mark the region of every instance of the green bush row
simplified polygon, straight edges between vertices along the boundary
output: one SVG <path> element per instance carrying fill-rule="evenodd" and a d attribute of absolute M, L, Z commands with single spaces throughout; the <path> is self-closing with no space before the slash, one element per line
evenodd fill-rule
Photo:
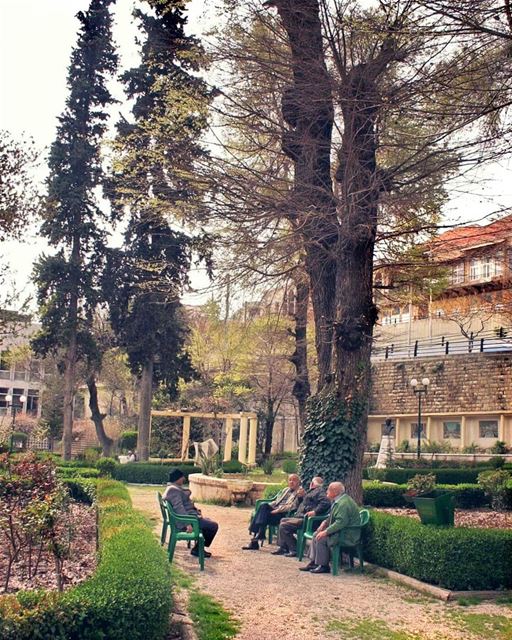
<path fill-rule="evenodd" d="M 412 477 L 418 474 L 426 474 L 433 473 L 436 477 L 436 482 L 440 484 L 449 484 L 453 485 L 458 484 L 477 483 L 478 474 L 484 471 L 494 469 L 490 467 L 467 468 L 453 469 L 444 468 L 440 469 L 424 468 L 395 468 L 377 469 L 379 470 L 364 468 L 363 473 L 363 479 L 377 479 L 382 481 L 393 482 L 399 484 L 404 484 Z"/>
<path fill-rule="evenodd" d="M 99 470 L 95 468 L 83 467 L 77 467 L 67 466 L 61 467 L 59 466 L 56 468 L 57 474 L 60 478 L 72 478 L 76 477 L 87 478 L 98 478 L 100 474 Z"/>
<path fill-rule="evenodd" d="M 369 525 L 365 528 L 364 557 L 369 561 L 381 566 L 429 583 L 453 590 L 476 590 L 507 589 L 512 587 L 512 531 L 503 529 L 487 529 L 426 526 L 411 518 L 372 511 Z"/>
<path fill-rule="evenodd" d="M 99 516 L 100 562 L 94 575 L 83 583 L 61 594 L 53 592 L 21 592 L 0 598 L 0 637 L 4 640 L 34 640 L 50 638 L 57 640 L 138 640 L 164 640 L 168 631 L 171 599 L 169 563 L 145 518 L 132 509 L 126 488 L 118 482 L 100 480 L 97 484 Z"/>
<path fill-rule="evenodd" d="M 116 466 L 113 473 L 113 477 L 117 480 L 131 483 L 148 484 L 155 484 L 162 485 L 168 482 L 169 473 L 171 469 L 178 468 L 183 472 L 187 479 L 189 474 L 194 473 L 200 473 L 201 469 L 190 464 L 174 465 L 136 462 L 138 463 L 130 463 Z"/>
<path fill-rule="evenodd" d="M 386 508 L 399 508 L 412 506 L 402 497 L 407 489 L 407 485 L 387 485 L 376 481 L 367 483 L 363 486 L 363 502 L 367 506 Z M 436 485 L 437 489 L 447 490 L 453 493 L 456 508 L 465 509 L 475 509 L 490 505 L 490 497 L 485 494 L 483 490 L 478 484 L 469 484 L 451 485 Z"/>

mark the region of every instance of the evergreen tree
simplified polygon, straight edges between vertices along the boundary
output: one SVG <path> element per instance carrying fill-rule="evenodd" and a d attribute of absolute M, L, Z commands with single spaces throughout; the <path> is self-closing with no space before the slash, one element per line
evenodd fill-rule
<path fill-rule="evenodd" d="M 60 116 L 56 139 L 52 146 L 49 161 L 48 198 L 41 232 L 57 250 L 53 256 L 43 255 L 35 267 L 35 272 L 42 327 L 32 344 L 39 354 L 55 352 L 61 347 L 65 354 L 61 365 L 64 375 L 63 456 L 68 460 L 71 456 L 73 404 L 76 383 L 76 368 L 79 358 L 94 351 L 95 347 L 91 332 L 93 312 L 98 300 L 97 276 L 101 266 L 104 244 L 104 232 L 101 227 L 104 216 L 98 206 L 95 191 L 102 182 L 100 143 L 106 127 L 107 116 L 106 109 L 113 100 L 107 88 L 107 81 L 117 68 L 117 56 L 111 40 L 112 17 L 109 10 L 115 0 L 91 0 L 88 11 L 76 14 L 81 24 L 77 44 L 72 53 L 68 74 L 69 95 L 64 113 Z"/>
<path fill-rule="evenodd" d="M 194 178 L 194 163 L 205 155 L 197 141 L 207 124 L 206 116 L 210 95 L 205 83 L 195 74 L 200 68 L 202 52 L 196 40 L 185 35 L 184 1 L 151 0 L 150 4 L 154 12 L 151 16 L 137 9 L 135 14 L 145 35 L 142 47 L 140 66 L 123 74 L 127 97 L 134 100 L 131 119 L 119 122 L 111 194 L 114 208 L 120 213 L 128 209 L 129 217 L 124 250 L 113 251 L 105 284 L 110 306 L 112 325 L 128 355 L 131 369 L 141 378 L 137 450 L 140 460 L 148 458 L 152 391 L 154 383 L 163 383 L 170 395 L 174 392 L 179 376 L 190 379 L 192 368 L 184 350 L 185 330 L 178 297 L 188 280 L 188 272 L 194 247 L 201 255 L 205 249 L 204 240 L 192 238 L 173 229 L 170 222 L 182 217 L 189 203 L 200 199 L 201 189 Z"/>

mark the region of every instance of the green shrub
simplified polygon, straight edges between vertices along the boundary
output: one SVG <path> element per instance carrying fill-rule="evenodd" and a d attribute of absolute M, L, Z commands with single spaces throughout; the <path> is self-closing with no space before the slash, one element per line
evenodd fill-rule
<path fill-rule="evenodd" d="M 62 482 L 68 489 L 72 498 L 80 502 L 88 504 L 92 504 L 96 495 L 96 486 L 98 481 L 94 478 L 84 479 L 78 477 L 74 478 L 66 478 L 62 479 Z"/>
<path fill-rule="evenodd" d="M 117 465 L 113 473 L 113 477 L 118 480 L 131 483 L 148 484 L 155 484 L 162 485 L 168 482 L 169 471 L 175 468 L 179 468 L 185 475 L 188 480 L 189 473 L 200 473 L 201 469 L 190 464 L 173 465 L 154 463 L 127 463 L 129 464 Z"/>
<path fill-rule="evenodd" d="M 506 470 L 499 470 L 481 472 L 478 477 L 478 483 L 490 498 L 492 508 L 496 510 L 503 510 L 510 507 L 508 486 L 512 480 L 512 474 Z"/>
<path fill-rule="evenodd" d="M 21 592 L 15 596 L 0 597 L 0 637 L 4 640 L 31 640 L 47 638 L 85 640 L 163 640 L 167 636 L 171 603 L 169 564 L 164 551 L 159 545 L 144 517 L 132 510 L 126 487 L 111 481 L 99 481 L 97 490 L 99 510 L 100 544 L 100 562 L 94 575 L 88 580 L 62 594 L 47 592 Z"/>
<path fill-rule="evenodd" d="M 419 522 L 410 518 L 380 513 L 373 511 L 364 538 L 364 555 L 368 561 L 423 581 L 453 590 L 478 590 L 512 588 L 512 530 L 439 527 L 423 525 Z"/>
<path fill-rule="evenodd" d="M 25 450 L 28 438 L 27 434 L 23 432 L 14 432 L 9 435 L 8 441 L 8 445 L 9 449 L 14 451 Z"/>
<path fill-rule="evenodd" d="M 97 468 L 79 467 L 60 467 L 60 466 L 56 468 L 57 475 L 61 478 L 73 478 L 77 477 L 86 478 L 97 478 L 100 476 L 100 472 Z"/>
<path fill-rule="evenodd" d="M 135 450 L 137 443 L 138 432 L 130 430 L 131 431 L 126 431 L 122 433 L 120 437 L 118 442 L 118 446 L 120 450 Z"/>
<path fill-rule="evenodd" d="M 102 477 L 113 477 L 115 470 L 118 465 L 114 459 L 109 457 L 101 458 L 96 462 L 96 467 Z"/>
<path fill-rule="evenodd" d="M 87 462 L 92 466 L 99 460 L 102 451 L 101 447 L 86 447 L 82 455 L 83 455 L 83 459 Z"/>
<path fill-rule="evenodd" d="M 508 448 L 506 442 L 504 441 L 497 440 L 494 445 L 490 448 L 490 452 L 496 454 L 505 454 L 508 452 Z"/>
<path fill-rule="evenodd" d="M 237 460 L 230 460 L 232 461 L 223 462 L 222 467 L 225 473 L 242 473 L 244 470 L 244 466 Z"/>
<path fill-rule="evenodd" d="M 450 468 L 443 468 L 435 469 L 429 468 L 389 468 L 383 469 L 379 477 L 382 481 L 392 482 L 400 484 L 406 483 L 409 479 L 418 474 L 426 474 L 433 473 L 436 477 L 436 483 L 450 484 L 455 485 L 455 484 L 476 483 L 479 473 L 486 468 L 462 468 L 458 469 Z M 363 469 L 363 478 L 369 479 L 368 468 Z"/>
<path fill-rule="evenodd" d="M 287 459 L 283 461 L 282 468 L 283 472 L 287 473 L 288 474 L 297 473 L 297 469 L 298 465 L 296 460 L 291 459 Z"/>
<path fill-rule="evenodd" d="M 382 484 L 379 482 L 369 482 L 364 485 L 363 490 L 363 505 L 384 508 L 395 508 L 410 507 L 411 505 L 404 499 L 403 495 L 407 489 L 407 485 L 394 485 Z M 480 508 L 484 506 L 489 506 L 490 500 L 481 487 L 476 484 L 464 484 L 460 485 L 437 485 L 437 489 L 445 491 L 449 491 L 453 493 L 456 507 L 462 509 Z"/>
<path fill-rule="evenodd" d="M 265 475 L 272 475 L 275 465 L 275 460 L 273 456 L 267 456 L 269 457 L 263 459 L 261 466 Z"/>
<path fill-rule="evenodd" d="M 283 484 L 268 485 L 265 489 L 262 497 L 265 499 L 273 498 L 277 493 L 287 486 L 287 485 L 283 483 Z"/>

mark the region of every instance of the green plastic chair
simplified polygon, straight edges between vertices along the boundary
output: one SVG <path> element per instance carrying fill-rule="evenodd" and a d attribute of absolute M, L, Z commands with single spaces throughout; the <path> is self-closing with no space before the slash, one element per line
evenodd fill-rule
<path fill-rule="evenodd" d="M 164 501 L 160 492 L 157 492 L 157 497 L 160 509 L 162 516 L 162 528 L 160 541 L 162 546 L 164 545 L 166 541 L 169 524 L 168 516 L 167 514 L 167 510 L 165 506 Z"/>
<path fill-rule="evenodd" d="M 170 536 L 167 550 L 168 554 L 169 562 L 172 562 L 177 541 L 185 540 L 189 542 L 193 541 L 197 543 L 199 552 L 198 555 L 200 570 L 204 571 L 204 537 L 200 529 L 198 516 L 192 515 L 177 515 L 168 501 L 164 501 L 168 517 L 168 524 L 170 531 Z M 185 530 L 179 528 L 180 525 L 192 525 L 192 532 L 189 533 Z"/>
<path fill-rule="evenodd" d="M 331 548 L 331 572 L 333 576 L 338 576 L 342 552 L 348 553 L 349 559 L 349 563 L 350 569 L 354 570 L 354 556 L 357 552 L 361 573 L 364 570 L 363 555 L 362 530 L 370 520 L 370 512 L 366 509 L 361 509 L 359 513 L 360 517 L 360 525 L 346 528 L 356 531 L 359 530 L 360 532 L 359 542 L 355 545 L 349 546 L 337 544 Z"/>
<path fill-rule="evenodd" d="M 255 506 L 251 514 L 251 523 L 261 505 L 265 503 L 269 503 L 273 501 L 279 492 L 272 497 L 264 499 L 257 499 L 255 502 Z M 268 544 L 272 544 L 274 538 L 277 534 L 278 529 L 279 525 L 277 523 L 276 525 L 269 524 L 266 528 L 268 540 Z M 282 514 L 282 518 L 289 517 L 293 515 L 294 511 L 290 511 Z"/>

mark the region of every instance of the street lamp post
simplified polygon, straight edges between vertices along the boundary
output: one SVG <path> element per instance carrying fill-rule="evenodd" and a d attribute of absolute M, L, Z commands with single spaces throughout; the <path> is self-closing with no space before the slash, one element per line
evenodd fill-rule
<path fill-rule="evenodd" d="M 417 379 L 412 379 L 410 384 L 413 389 L 414 393 L 418 395 L 418 412 L 417 435 L 417 458 L 420 459 L 421 455 L 421 434 L 422 430 L 421 423 L 421 411 L 422 395 L 426 395 L 430 380 L 425 377 L 421 381 L 421 386 Z"/>
<path fill-rule="evenodd" d="M 15 424 L 17 411 L 23 408 L 23 404 L 25 403 L 27 399 L 25 395 L 19 396 L 19 402 L 13 402 L 13 397 L 11 394 L 7 394 L 5 397 L 7 404 L 7 409 L 10 405 L 12 414 L 11 433 L 9 448 L 9 453 L 12 453 L 13 447 L 13 442 L 15 430 Z"/>

